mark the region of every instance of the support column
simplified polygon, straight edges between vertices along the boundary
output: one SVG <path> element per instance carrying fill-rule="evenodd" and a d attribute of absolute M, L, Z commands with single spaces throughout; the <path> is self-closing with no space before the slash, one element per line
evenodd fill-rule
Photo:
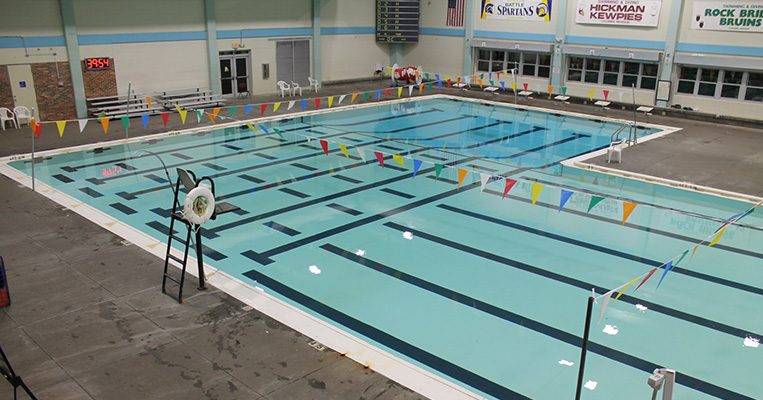
<path fill-rule="evenodd" d="M 213 94 L 221 95 L 221 79 L 219 61 L 219 55 L 217 42 L 216 23 L 215 0 L 204 0 L 206 35 L 208 57 L 209 87 Z"/>
<path fill-rule="evenodd" d="M 73 89 L 76 112 L 78 118 L 87 118 L 87 113 L 86 98 L 85 94 L 82 70 L 76 26 L 73 0 L 60 0 L 60 5 L 66 46 Z"/>
<path fill-rule="evenodd" d="M 403 67 L 403 61 L 404 57 L 403 56 L 404 44 L 400 43 L 389 43 L 390 66 L 398 63 L 398 66 Z"/>
<path fill-rule="evenodd" d="M 567 9 L 567 1 L 554 2 L 555 9 L 552 10 L 552 17 L 555 21 L 555 38 L 553 47 L 552 62 L 551 80 L 550 84 L 558 88 L 564 86 L 563 74 L 564 56 L 564 49 L 566 34 L 568 20 Z"/>
<path fill-rule="evenodd" d="M 320 83 L 318 84 L 322 84 L 321 67 L 322 58 L 321 53 L 321 35 L 320 31 L 321 29 L 320 16 L 321 0 L 312 0 L 312 61 L 312 77 Z"/>
<path fill-rule="evenodd" d="M 462 74 L 466 76 L 472 74 L 473 70 L 473 54 L 472 43 L 474 35 L 475 9 L 476 4 L 474 0 L 465 0 L 464 5 L 464 42 L 463 55 Z"/>
<path fill-rule="evenodd" d="M 684 0 L 672 0 L 667 20 L 668 19 L 665 45 L 659 70 L 659 80 L 666 80 L 670 81 L 672 77 L 673 64 L 680 26 Z M 656 101 L 656 107 L 668 107 L 668 101 Z M 671 89 L 672 92 L 672 84 Z"/>

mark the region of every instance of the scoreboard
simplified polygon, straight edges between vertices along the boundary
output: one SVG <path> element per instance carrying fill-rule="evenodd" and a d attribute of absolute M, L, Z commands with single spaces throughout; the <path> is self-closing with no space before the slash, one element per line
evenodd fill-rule
<path fill-rule="evenodd" d="M 418 42 L 419 27 L 420 4 L 419 0 L 376 0 L 376 39 L 378 42 L 399 43 L 409 43 Z"/>

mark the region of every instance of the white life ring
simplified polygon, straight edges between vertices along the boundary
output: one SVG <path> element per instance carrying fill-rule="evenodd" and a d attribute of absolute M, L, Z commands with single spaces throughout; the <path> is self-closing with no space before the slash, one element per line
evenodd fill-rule
<path fill-rule="evenodd" d="M 183 215 L 191 224 L 201 225 L 208 221 L 211 218 L 215 208 L 215 199 L 211 191 L 208 187 L 200 185 L 191 190 L 184 199 Z"/>

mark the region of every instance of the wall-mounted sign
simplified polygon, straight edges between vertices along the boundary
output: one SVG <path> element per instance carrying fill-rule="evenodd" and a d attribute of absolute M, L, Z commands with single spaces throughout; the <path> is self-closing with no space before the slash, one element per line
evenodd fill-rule
<path fill-rule="evenodd" d="M 552 10 L 552 0 L 482 0 L 481 11 L 481 19 L 500 19 L 548 22 L 551 20 Z"/>
<path fill-rule="evenodd" d="M 748 32 L 763 32 L 763 1 L 747 0 L 741 0 L 737 1 L 695 1 L 693 4 L 693 13 L 690 28 L 700 30 L 731 31 Z"/>
<path fill-rule="evenodd" d="M 594 24 L 617 25 L 642 26 L 657 27 L 659 20 L 659 16 L 662 0 L 578 0 L 577 5 L 576 22 L 580 24 Z"/>
<path fill-rule="evenodd" d="M 112 65 L 110 58 L 106 57 L 99 57 L 95 58 L 86 58 L 84 61 L 86 71 L 87 70 L 95 70 L 110 69 Z"/>
<path fill-rule="evenodd" d="M 26 81 L 19 81 L 19 87 L 22 88 L 26 88 L 27 84 L 26 85 Z"/>

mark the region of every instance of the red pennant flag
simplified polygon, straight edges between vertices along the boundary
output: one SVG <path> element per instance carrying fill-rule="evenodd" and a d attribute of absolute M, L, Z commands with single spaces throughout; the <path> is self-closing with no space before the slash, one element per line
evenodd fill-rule
<path fill-rule="evenodd" d="M 33 128 L 35 136 L 38 140 L 40 138 L 41 132 L 42 123 L 40 122 L 38 123 L 36 123 Z"/>
<path fill-rule="evenodd" d="M 451 79 L 449 78 L 448 77 L 447 82 L 448 87 L 451 87 Z"/>
<path fill-rule="evenodd" d="M 267 107 L 267 103 L 260 105 L 260 111 L 261 115 L 264 115 L 265 111 Z"/>
<path fill-rule="evenodd" d="M 657 270 L 660 267 L 655 267 L 650 271 L 640 283 L 634 290 L 634 292 L 638 290 Z"/>
<path fill-rule="evenodd" d="M 320 108 L 320 98 L 316 98 L 315 101 L 315 108 L 318 109 Z"/>
<path fill-rule="evenodd" d="M 504 199 L 508 193 L 517 182 L 516 180 L 510 178 L 506 178 L 505 187 L 503 192 L 502 199 Z"/>
<path fill-rule="evenodd" d="M 523 83 L 524 91 L 528 91 L 528 83 Z"/>
<path fill-rule="evenodd" d="M 384 157 L 382 153 L 381 152 L 375 151 L 374 153 L 381 167 L 384 167 Z"/>
<path fill-rule="evenodd" d="M 603 90 L 604 98 L 605 102 L 608 98 L 608 94 L 609 96 L 610 91 L 605 89 L 606 90 Z"/>
<path fill-rule="evenodd" d="M 385 92 L 385 96 L 388 97 L 391 95 L 391 88 L 387 88 Z"/>
<path fill-rule="evenodd" d="M 325 140 L 322 139 L 319 141 L 322 148 L 325 154 L 327 155 L 329 154 L 328 147 L 328 142 Z"/>
<path fill-rule="evenodd" d="M 163 123 L 163 124 L 166 128 L 167 122 L 168 124 L 169 113 L 167 112 L 162 112 L 161 115 L 161 119 Z"/>

